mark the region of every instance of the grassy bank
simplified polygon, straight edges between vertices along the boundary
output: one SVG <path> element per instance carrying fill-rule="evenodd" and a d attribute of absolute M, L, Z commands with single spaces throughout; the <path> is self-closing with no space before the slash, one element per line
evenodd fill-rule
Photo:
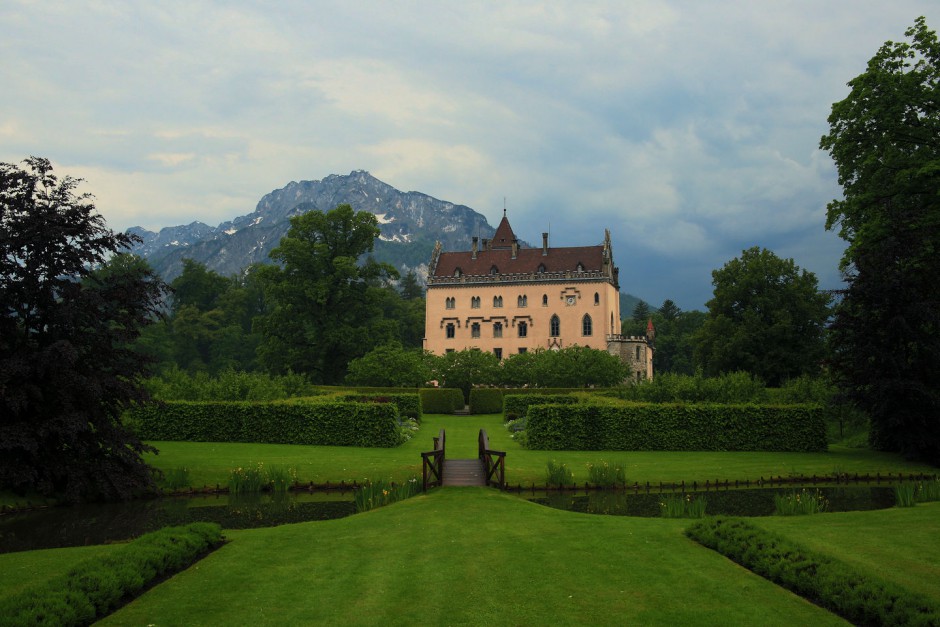
<path fill-rule="evenodd" d="M 668 452 L 535 451 L 523 449 L 509 437 L 500 415 L 455 416 L 426 415 L 418 435 L 399 448 L 391 449 L 280 445 L 169 442 L 153 442 L 161 454 L 147 456 L 147 462 L 166 471 L 181 467 L 188 468 L 193 486 L 226 485 L 231 468 L 261 461 L 265 466 L 280 465 L 296 468 L 299 481 L 317 483 L 362 480 L 366 477 L 400 481 L 421 473 L 420 453 L 431 449 L 431 438 L 445 427 L 447 435 L 447 456 L 453 458 L 472 458 L 477 456 L 477 435 L 480 428 L 488 430 L 491 448 L 506 451 L 507 480 L 513 484 L 544 484 L 546 463 L 551 460 L 569 465 L 580 484 L 587 480 L 586 464 L 605 461 L 624 464 L 628 482 L 658 482 L 750 479 L 755 480 L 763 476 L 828 475 L 835 473 L 936 473 L 936 468 L 907 461 L 897 455 L 861 449 L 834 447 L 826 453 Z"/>
<path fill-rule="evenodd" d="M 850 512 L 810 516 L 758 518 L 753 521 L 760 526 L 785 535 L 795 542 L 840 560 L 858 569 L 930 597 L 940 604 L 940 543 L 936 542 L 940 534 L 940 502 L 918 504 L 912 508 L 894 508 L 877 512 Z"/>
<path fill-rule="evenodd" d="M 840 624 L 840 620 L 686 539 L 681 533 L 686 521 L 615 518 L 577 514 L 541 507 L 506 494 L 480 488 L 448 488 L 348 519 L 228 533 L 232 542 L 187 571 L 159 586 L 106 620 L 103 624 L 435 624 L 593 624 L 604 623 L 677 624 Z"/>

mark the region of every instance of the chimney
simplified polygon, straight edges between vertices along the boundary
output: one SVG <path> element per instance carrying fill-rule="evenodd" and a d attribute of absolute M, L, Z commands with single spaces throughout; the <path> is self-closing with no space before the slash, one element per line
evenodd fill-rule
<path fill-rule="evenodd" d="M 512 244 L 512 256 L 511 254 L 512 259 L 516 259 L 518 254 L 519 244 L 518 246 L 518 241 L 517 239 L 513 239 Z"/>
<path fill-rule="evenodd" d="M 548 251 L 548 233 L 543 231 L 542 236 L 542 255 L 547 257 Z"/>
<path fill-rule="evenodd" d="M 489 241 L 487 238 L 483 238 L 482 241 L 482 250 L 485 251 L 489 249 Z"/>
<path fill-rule="evenodd" d="M 471 258 L 476 260 L 478 251 L 478 237 L 474 236 L 472 239 L 472 243 Z"/>

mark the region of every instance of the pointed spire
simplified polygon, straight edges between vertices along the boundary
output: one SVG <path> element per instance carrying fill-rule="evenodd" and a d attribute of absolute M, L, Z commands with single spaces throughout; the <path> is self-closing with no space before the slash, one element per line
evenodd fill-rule
<path fill-rule="evenodd" d="M 508 249 L 512 247 L 513 242 L 517 240 L 517 239 L 510 225 L 504 209 L 504 215 L 498 226 L 491 243 L 492 248 L 497 249 L 501 248 Z"/>

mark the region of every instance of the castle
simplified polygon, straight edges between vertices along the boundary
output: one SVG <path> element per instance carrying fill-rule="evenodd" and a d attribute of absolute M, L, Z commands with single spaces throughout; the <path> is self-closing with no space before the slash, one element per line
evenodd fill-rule
<path fill-rule="evenodd" d="M 602 245 L 574 247 L 549 247 L 548 233 L 542 233 L 542 248 L 521 248 L 503 210 L 504 214 L 492 240 L 472 238 L 472 250 L 462 252 L 444 252 L 439 242 L 435 246 L 429 266 L 426 297 L 426 324 L 424 348 L 436 355 L 469 348 L 492 352 L 499 360 L 512 354 L 543 349 L 554 350 L 577 345 L 606 350 L 629 364 L 634 379 L 652 378 L 653 349 L 647 337 L 626 337 L 620 335 L 621 328 L 618 268 L 614 265 L 609 230 Z"/>

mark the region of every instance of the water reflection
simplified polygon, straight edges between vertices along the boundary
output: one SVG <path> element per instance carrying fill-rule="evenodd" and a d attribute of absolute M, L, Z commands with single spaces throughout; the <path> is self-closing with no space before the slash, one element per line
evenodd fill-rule
<path fill-rule="evenodd" d="M 595 514 L 646 517 L 659 517 L 662 495 L 654 493 L 648 494 L 636 494 L 620 491 L 593 491 L 587 492 L 555 491 L 521 495 L 540 504 L 558 509 Z M 727 490 L 694 493 L 706 498 L 706 515 L 755 516 L 769 516 L 775 513 L 774 496 L 789 494 L 794 489 L 761 489 Z M 891 508 L 895 503 L 894 487 L 877 486 L 819 487 L 818 489 L 829 502 L 827 512 L 860 511 Z"/>
<path fill-rule="evenodd" d="M 273 526 L 307 521 L 340 518 L 356 512 L 351 494 L 298 494 L 232 496 L 224 495 L 189 497 L 175 497 L 115 504 L 101 504 L 51 508 L 33 512 L 0 516 L 0 553 L 48 548 L 101 544 L 127 540 L 168 525 L 180 525 L 192 522 L 217 522 L 225 529 L 241 529 Z"/>

